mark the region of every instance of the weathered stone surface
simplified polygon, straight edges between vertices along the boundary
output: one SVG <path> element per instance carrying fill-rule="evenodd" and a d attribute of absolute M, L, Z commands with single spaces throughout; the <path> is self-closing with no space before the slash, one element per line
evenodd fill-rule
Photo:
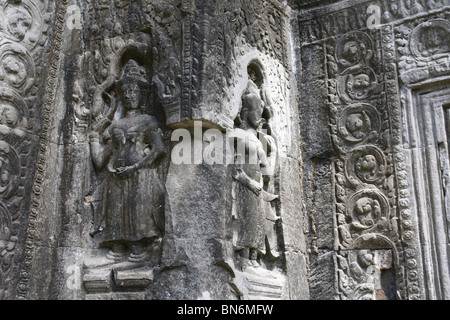
<path fill-rule="evenodd" d="M 0 299 L 135 300 L 225 299 L 229 300 L 298 299 L 450 299 L 449 258 L 450 201 L 448 197 L 450 93 L 449 0 L 418 1 L 352 0 L 339 1 L 317 0 L 228 0 L 212 1 L 190 0 L 90 0 L 86 1 L 0 0 Z"/>
<path fill-rule="evenodd" d="M 433 254 L 438 264 L 448 260 L 442 243 L 449 239 L 441 223 L 431 222 L 436 219 L 442 220 L 448 210 L 438 204 L 446 201 L 438 195 L 445 194 L 446 180 L 442 181 L 435 173 L 440 172 L 445 176 L 447 159 L 445 133 L 437 128 L 445 128 L 441 121 L 428 113 L 427 102 L 420 99 L 421 89 L 429 95 L 427 101 L 435 101 L 433 110 L 439 119 L 445 119 L 446 88 L 448 84 L 448 30 L 448 1 L 400 1 L 391 2 L 359 1 L 290 1 L 298 16 L 292 24 L 297 31 L 294 36 L 300 97 L 303 91 L 305 97 L 300 99 L 301 138 L 303 149 L 303 190 L 307 212 L 308 247 L 311 251 L 310 260 L 311 276 L 309 280 L 312 299 L 434 299 L 447 296 L 447 267 L 430 268 L 430 262 L 419 263 L 419 259 L 430 259 Z M 382 252 L 390 252 L 394 270 L 389 267 L 378 267 L 377 257 Z M 423 217 L 419 208 L 424 201 L 430 201 L 428 208 L 438 212 L 433 219 Z M 363 275 L 368 270 L 380 270 L 383 282 Z M 427 236 L 430 232 L 442 240 L 427 244 Z M 421 192 L 432 189 L 433 197 L 426 196 Z M 418 226 L 425 224 L 430 228 L 426 232 Z"/>

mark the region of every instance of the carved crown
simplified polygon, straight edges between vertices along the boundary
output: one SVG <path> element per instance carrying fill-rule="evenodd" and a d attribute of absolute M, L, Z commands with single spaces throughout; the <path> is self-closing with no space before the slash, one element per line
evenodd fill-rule
<path fill-rule="evenodd" d="M 132 59 L 131 58 L 123 68 L 122 74 L 120 79 L 116 82 L 119 88 L 126 84 L 132 83 L 136 83 L 141 86 L 145 85 L 149 85 L 149 81 L 147 80 L 145 76 L 146 72 L 144 67 L 140 66 L 135 60 Z"/>

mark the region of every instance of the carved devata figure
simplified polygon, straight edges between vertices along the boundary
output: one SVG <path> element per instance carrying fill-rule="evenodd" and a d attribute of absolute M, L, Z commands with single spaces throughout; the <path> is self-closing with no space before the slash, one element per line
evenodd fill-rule
<path fill-rule="evenodd" d="M 236 142 L 235 147 L 236 153 L 234 178 L 237 182 L 235 186 L 235 217 L 237 222 L 235 247 L 241 252 L 244 259 L 244 266 L 259 267 L 258 256 L 266 254 L 272 258 L 278 257 L 275 230 L 275 222 L 280 218 L 274 213 L 273 201 L 279 197 L 274 194 L 272 177 L 277 155 L 277 146 L 274 138 L 269 133 L 268 121 L 270 117 L 269 112 L 262 98 L 258 73 L 253 67 L 249 67 L 249 77 L 247 87 L 242 97 L 242 108 L 236 122 L 236 127 L 230 137 Z"/>
<path fill-rule="evenodd" d="M 161 162 L 166 153 L 162 131 L 158 122 L 154 116 L 144 113 L 147 109 L 146 92 L 149 87 L 149 83 L 145 77 L 145 71 L 135 60 L 129 60 L 123 69 L 122 75 L 115 85 L 115 90 L 119 99 L 116 115 L 113 121 L 104 118 L 94 126 L 94 131 L 90 133 L 90 142 L 92 159 L 97 169 L 106 171 L 103 182 L 92 196 L 97 218 L 91 235 L 99 237 L 102 245 L 111 249 L 105 258 L 93 259 L 89 264 L 94 267 L 121 262 L 125 265 L 146 261 L 151 247 L 159 243 L 158 239 L 162 238 L 164 227 L 164 200 L 165 190 L 164 185 L 160 180 L 155 169 Z"/>

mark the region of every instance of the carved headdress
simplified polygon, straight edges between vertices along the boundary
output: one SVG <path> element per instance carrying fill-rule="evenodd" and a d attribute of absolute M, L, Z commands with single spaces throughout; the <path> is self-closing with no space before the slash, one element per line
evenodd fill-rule
<path fill-rule="evenodd" d="M 256 84 L 251 80 L 249 78 L 248 82 L 247 87 L 243 94 L 242 99 L 242 106 L 241 113 L 246 112 L 251 108 L 257 106 L 261 108 L 262 109 L 264 109 L 265 105 L 264 101 L 262 99 L 260 91 Z"/>
<path fill-rule="evenodd" d="M 149 81 L 145 78 L 146 73 L 145 68 L 141 66 L 134 60 L 131 58 L 123 68 L 122 74 L 120 79 L 115 83 L 119 89 L 124 85 L 132 83 L 137 83 L 139 86 L 144 87 L 149 85 Z"/>

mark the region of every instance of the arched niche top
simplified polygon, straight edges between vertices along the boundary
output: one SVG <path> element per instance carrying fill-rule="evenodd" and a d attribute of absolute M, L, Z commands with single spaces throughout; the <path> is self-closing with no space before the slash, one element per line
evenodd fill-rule
<path fill-rule="evenodd" d="M 240 66 L 238 72 L 238 78 L 235 86 L 232 91 L 232 97 L 230 115 L 233 120 L 237 117 L 240 111 L 242 105 L 241 98 L 247 87 L 249 76 L 249 72 L 253 72 L 256 79 L 255 83 L 260 89 L 264 90 L 268 75 L 264 66 L 263 62 L 264 58 L 260 52 L 256 50 L 249 52 L 241 57 L 236 66 Z"/>

